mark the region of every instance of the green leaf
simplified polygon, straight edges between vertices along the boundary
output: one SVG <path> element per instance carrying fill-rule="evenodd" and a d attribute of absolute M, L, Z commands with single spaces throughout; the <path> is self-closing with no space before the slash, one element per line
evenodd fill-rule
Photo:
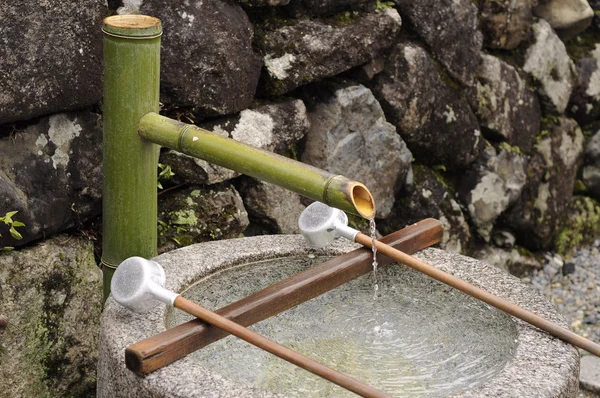
<path fill-rule="evenodd" d="M 161 183 L 160 182 L 159 180 L 157 183 L 158 190 L 159 189 L 163 189 L 163 187 Z"/>
<path fill-rule="evenodd" d="M 23 238 L 21 234 L 13 227 L 10 228 L 10 233 L 13 238 L 19 240 Z"/>
<path fill-rule="evenodd" d="M 173 173 L 171 168 L 170 165 L 159 163 L 159 167 L 161 170 L 158 177 L 160 179 L 167 180 L 171 178 L 171 177 L 175 175 L 175 173 Z"/>
<path fill-rule="evenodd" d="M 12 212 L 8 212 L 4 215 L 9 218 L 10 218 L 18 213 L 18 211 L 10 211 Z"/>
<path fill-rule="evenodd" d="M 13 227 L 25 227 L 25 224 L 19 221 L 13 221 Z"/>

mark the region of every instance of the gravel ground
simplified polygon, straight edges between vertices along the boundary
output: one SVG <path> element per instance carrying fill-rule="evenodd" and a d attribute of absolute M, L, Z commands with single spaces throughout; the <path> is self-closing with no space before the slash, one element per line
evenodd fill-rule
<path fill-rule="evenodd" d="M 557 308 L 566 318 L 572 331 L 595 342 L 600 343 L 600 238 L 592 246 L 579 250 L 566 259 L 556 254 L 547 254 L 543 269 L 536 272 L 530 277 L 523 278 L 524 281 L 529 282 L 549 298 Z M 577 398 L 593 398 L 600 397 L 598 394 L 582 391 Z"/>

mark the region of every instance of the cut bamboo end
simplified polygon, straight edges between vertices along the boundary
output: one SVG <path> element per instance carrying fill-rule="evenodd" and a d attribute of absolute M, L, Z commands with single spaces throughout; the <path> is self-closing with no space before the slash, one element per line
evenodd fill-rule
<path fill-rule="evenodd" d="M 117 37 L 146 39 L 150 38 L 159 37 L 162 33 L 162 25 L 160 19 L 154 17 L 143 15 L 114 15 L 104 19 L 102 30 L 106 34 Z"/>
<path fill-rule="evenodd" d="M 375 206 L 374 199 L 372 195 L 366 186 L 358 182 L 354 182 L 351 186 L 351 199 L 353 204 L 360 216 L 370 220 L 374 218 L 376 211 Z"/>

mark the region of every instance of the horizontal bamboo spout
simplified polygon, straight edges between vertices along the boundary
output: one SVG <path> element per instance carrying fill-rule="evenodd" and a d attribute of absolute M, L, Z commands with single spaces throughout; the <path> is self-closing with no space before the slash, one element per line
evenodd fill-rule
<path fill-rule="evenodd" d="M 348 179 L 273 153 L 253 147 L 192 125 L 183 123 L 152 112 L 141 117 L 138 133 L 143 139 L 183 153 L 239 172 L 282 187 L 304 196 L 368 219 L 375 218 L 375 206 L 373 197 L 365 185 Z"/>

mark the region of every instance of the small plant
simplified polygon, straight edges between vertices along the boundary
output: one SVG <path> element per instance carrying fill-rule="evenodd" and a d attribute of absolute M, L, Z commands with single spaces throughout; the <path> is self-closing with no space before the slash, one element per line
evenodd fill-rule
<path fill-rule="evenodd" d="M 157 186 L 159 189 L 163 189 L 163 187 L 161 183 L 161 181 L 166 181 L 170 179 L 170 178 L 176 174 L 172 172 L 170 165 L 159 163 L 158 165 L 160 169 L 160 171 L 158 177 Z"/>
<path fill-rule="evenodd" d="M 13 220 L 13 216 L 15 216 L 19 211 L 12 211 L 7 213 L 2 217 L 0 217 L 0 223 L 2 222 L 9 227 L 9 232 L 13 238 L 19 240 L 23 238 L 21 234 L 15 229 L 18 227 L 23 227 L 26 225 L 18 220 Z M 0 237 L 2 237 L 1 233 Z"/>
<path fill-rule="evenodd" d="M 393 8 L 395 4 L 393 1 L 385 1 L 377 0 L 376 4 L 376 8 L 379 12 L 380 11 L 384 10 L 388 8 Z"/>

